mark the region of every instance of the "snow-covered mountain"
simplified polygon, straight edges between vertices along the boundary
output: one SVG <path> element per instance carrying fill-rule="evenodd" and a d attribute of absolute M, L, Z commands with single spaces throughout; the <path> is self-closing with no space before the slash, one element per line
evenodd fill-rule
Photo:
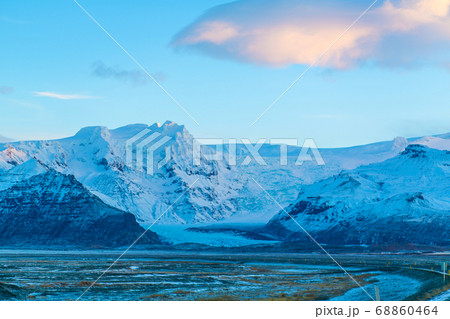
<path fill-rule="evenodd" d="M 23 163 L 30 158 L 26 153 L 11 146 L 3 146 L 3 150 L 0 151 L 0 173 L 3 172 L 8 171 L 8 170 L 13 168 L 18 165 Z"/>
<path fill-rule="evenodd" d="M 102 127 L 88 127 L 81 130 L 73 137 L 51 141 L 35 141 L 11 143 L 3 152 L 8 153 L 0 158 L 0 164 L 7 169 L 24 160 L 28 156 L 36 159 L 60 173 L 71 174 L 104 202 L 117 208 L 134 214 L 141 223 L 149 223 L 167 211 L 161 222 L 180 223 L 192 223 L 216 220 L 228 217 L 236 210 L 233 203 L 236 196 L 229 173 L 229 168 L 222 162 L 201 161 L 201 165 L 195 165 L 191 159 L 193 138 L 184 127 L 168 121 L 164 125 L 155 124 L 151 126 L 136 124 L 112 130 Z M 159 170 L 152 176 L 134 167 L 127 166 L 126 157 L 126 142 L 145 129 L 169 137 L 170 141 L 165 146 L 170 147 L 171 158 L 168 164 Z M 191 189 L 188 188 L 196 181 Z"/>
<path fill-rule="evenodd" d="M 240 164 L 249 153 L 245 145 L 237 144 L 237 166 L 232 166 L 225 160 L 207 160 L 202 158 L 200 165 L 194 164 L 192 153 L 194 140 L 191 134 L 181 125 L 168 121 L 162 125 L 156 123 L 152 125 L 136 124 L 110 130 L 104 127 L 89 127 L 81 129 L 75 136 L 59 140 L 45 141 L 28 141 L 0 144 L 0 172 L 10 170 L 32 158 L 60 173 L 72 175 L 103 202 L 116 208 L 134 214 L 141 224 L 148 224 L 167 211 L 159 222 L 163 224 L 194 224 L 221 221 L 268 221 L 279 208 L 252 179 L 256 179 L 283 207 L 291 204 L 297 197 L 302 187 L 339 173 L 344 169 L 353 169 L 363 165 L 380 162 L 398 155 L 411 143 L 418 143 L 441 149 L 450 149 L 448 135 L 408 140 L 404 138 L 397 138 L 392 141 L 341 149 L 320 149 L 326 165 L 320 166 L 313 162 L 305 162 L 301 167 L 294 164 L 300 152 L 300 147 L 288 146 L 288 165 L 284 166 L 279 163 L 280 146 L 265 144 L 259 151 L 266 164 L 262 166 L 253 160 L 247 165 Z M 138 167 L 127 165 L 127 141 L 146 129 L 152 134 L 156 132 L 160 141 L 164 136 L 170 139 L 155 152 L 155 158 L 159 160 L 164 157 L 165 148 L 169 146 L 170 161 L 151 176 Z M 148 134 L 134 141 L 138 144 L 148 137 Z M 205 152 L 214 152 L 214 146 L 206 147 Z M 27 176 L 31 174 L 24 171 L 16 174 L 18 181 L 21 173 Z M 136 151 L 131 158 L 137 160 Z M 142 149 L 145 152 L 150 143 Z"/>
<path fill-rule="evenodd" d="M 71 175 L 65 175 L 47 167 L 35 159 L 30 159 L 16 166 L 0 175 L 0 245 L 10 247 L 40 247 L 44 246 L 85 247 L 115 247 L 129 245 L 145 231 L 137 222 L 133 215 L 107 205 L 89 191 Z M 160 240 L 156 234 L 150 231 L 142 237 L 140 244 L 161 244 Z"/>
<path fill-rule="evenodd" d="M 12 141 L 11 139 L 6 137 L 2 135 L 0 135 L 0 143 L 12 142 L 10 141 Z"/>
<path fill-rule="evenodd" d="M 450 246 L 450 151 L 433 149 L 423 145 L 413 144 L 408 146 L 400 155 L 382 162 L 365 165 L 355 169 L 343 171 L 337 175 L 303 187 L 296 202 L 286 208 L 287 213 L 320 242 L 331 244 L 357 244 L 378 245 L 413 244 Z M 296 241 L 309 240 L 297 224 L 283 210 L 271 219 L 263 231 L 278 239 Z M 428 142 L 423 144 L 437 146 L 442 149 L 449 144 L 443 138 L 415 139 L 415 142 Z"/>

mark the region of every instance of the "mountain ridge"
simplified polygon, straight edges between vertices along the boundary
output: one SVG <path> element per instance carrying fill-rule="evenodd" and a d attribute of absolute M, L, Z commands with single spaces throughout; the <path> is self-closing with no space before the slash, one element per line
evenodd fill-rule
<path fill-rule="evenodd" d="M 74 136 L 52 141 L 24 141 L 4 144 L 0 144 L 0 170 L 11 169 L 14 163 L 20 164 L 27 158 L 34 158 L 58 172 L 72 175 L 93 193 L 109 205 L 133 213 L 141 224 L 149 224 L 157 218 L 174 203 L 179 195 L 185 193 L 160 221 L 164 224 L 190 224 L 212 222 L 236 218 L 259 219 L 270 219 L 276 206 L 250 179 L 255 178 L 285 207 L 296 199 L 299 191 L 304 186 L 337 174 L 343 170 L 353 169 L 363 165 L 383 161 L 399 154 L 411 143 L 420 143 L 441 149 L 446 147 L 450 139 L 444 139 L 448 134 L 431 137 L 407 139 L 398 137 L 392 141 L 339 149 L 319 149 L 327 165 L 321 167 L 313 163 L 306 163 L 302 166 L 293 165 L 291 160 L 297 157 L 301 147 L 288 146 L 288 156 L 291 162 L 286 166 L 280 166 L 278 157 L 280 150 L 280 146 L 266 144 L 261 147 L 261 155 L 268 165 L 264 167 L 253 162 L 246 166 L 230 167 L 226 161 L 213 161 L 202 159 L 200 167 L 192 164 L 193 137 L 184 126 L 167 120 L 164 124 L 132 124 L 109 130 L 107 127 L 95 126 L 80 129 Z M 167 165 L 150 176 L 126 164 L 126 141 L 145 129 L 171 138 L 167 145 L 171 150 L 171 158 Z M 237 144 L 238 161 L 248 155 L 245 145 Z M 14 150 L 15 158 L 7 157 L 5 153 L 10 146 Z M 187 189 L 197 178 L 199 179 L 192 189 Z M 162 151 L 156 154 L 158 160 L 162 156 Z"/>

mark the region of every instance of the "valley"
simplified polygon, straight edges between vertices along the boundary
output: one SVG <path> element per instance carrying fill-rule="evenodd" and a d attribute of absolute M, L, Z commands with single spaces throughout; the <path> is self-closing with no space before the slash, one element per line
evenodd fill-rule
<path fill-rule="evenodd" d="M 192 253 L 168 251 L 130 251 L 84 295 L 81 300 L 370 300 L 369 296 L 360 288 L 327 256 L 319 254 L 254 254 Z M 0 251 L 0 300 L 76 300 L 118 256 L 120 251 Z M 449 260 L 448 255 L 367 255 L 341 254 L 334 257 L 370 295 L 374 296 L 374 285 L 379 287 L 382 300 L 428 300 L 450 289 L 450 279 L 447 275 L 445 283 L 438 267 L 441 261 Z"/>

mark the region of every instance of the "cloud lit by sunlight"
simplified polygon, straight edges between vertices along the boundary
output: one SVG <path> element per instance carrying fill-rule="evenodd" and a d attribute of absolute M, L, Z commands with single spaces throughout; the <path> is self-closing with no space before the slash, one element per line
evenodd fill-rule
<path fill-rule="evenodd" d="M 326 1 L 299 0 L 282 0 L 278 1 L 258 0 L 241 0 L 212 8 L 175 36 L 171 44 L 178 49 L 194 49 L 212 56 L 274 67 L 282 67 L 294 64 L 312 64 L 373 1 L 330 0 Z M 317 64 L 323 67 L 342 69 L 347 69 L 368 61 L 391 66 L 403 66 L 421 62 L 425 59 L 432 59 L 438 48 L 450 48 L 450 19 L 449 14 L 450 0 L 380 0 L 377 4 L 324 55 Z"/>

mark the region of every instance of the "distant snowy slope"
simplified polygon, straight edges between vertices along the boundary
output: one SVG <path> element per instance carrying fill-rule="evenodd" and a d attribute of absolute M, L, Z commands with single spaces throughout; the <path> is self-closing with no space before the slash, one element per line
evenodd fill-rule
<path fill-rule="evenodd" d="M 22 163 L 28 159 L 31 158 L 25 152 L 14 148 L 15 147 L 9 146 L 4 146 L 4 149 L 0 148 L 0 172 L 8 170 Z"/>
<path fill-rule="evenodd" d="M 10 142 L 13 140 L 2 135 L 0 135 L 0 143 L 5 143 Z"/>
<path fill-rule="evenodd" d="M 450 226 L 449 222 L 450 212 L 450 152 L 431 149 L 422 145 L 409 145 L 400 155 L 382 162 L 363 166 L 353 170 L 344 171 L 339 174 L 303 188 L 296 202 L 286 208 L 288 213 L 320 242 L 338 244 L 357 244 L 382 245 L 399 244 L 450 245 Z M 285 212 L 281 211 L 271 219 L 265 228 L 266 232 L 278 239 L 289 240 L 308 240 L 300 228 Z"/>
<path fill-rule="evenodd" d="M 450 151 L 450 135 L 444 135 L 440 136 L 434 136 L 436 137 L 430 136 L 421 138 L 413 140 L 410 142 L 412 143 L 426 146 L 430 148 L 441 150 L 446 150 Z"/>

